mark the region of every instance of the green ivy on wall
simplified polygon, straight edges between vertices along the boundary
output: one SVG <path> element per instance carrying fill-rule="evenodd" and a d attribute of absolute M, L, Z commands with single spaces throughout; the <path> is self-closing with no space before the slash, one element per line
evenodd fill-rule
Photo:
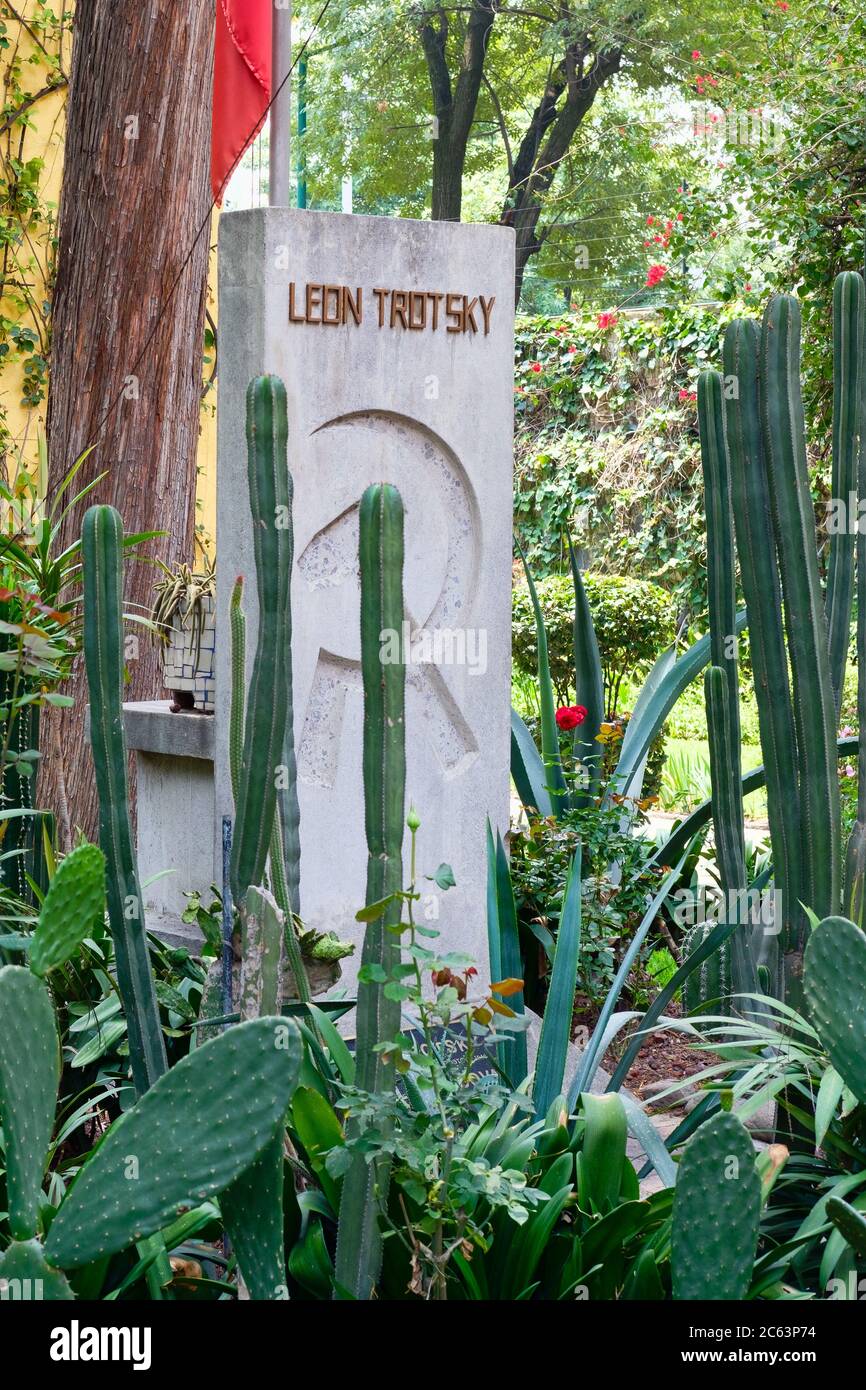
<path fill-rule="evenodd" d="M 43 151 L 54 132 L 40 122 L 44 102 L 67 84 L 66 62 L 72 23 L 71 5 L 61 4 L 58 14 L 45 0 L 15 6 L 0 0 L 0 69 L 4 98 L 0 114 L 0 455 L 5 454 L 13 442 L 8 419 L 10 387 L 3 382 L 3 375 L 15 369 L 19 404 L 27 410 L 41 405 L 47 394 L 50 335 L 50 298 L 56 263 L 56 206 L 46 199 L 44 191 L 45 160 L 42 154 L 28 155 L 28 137 L 38 129 Z"/>

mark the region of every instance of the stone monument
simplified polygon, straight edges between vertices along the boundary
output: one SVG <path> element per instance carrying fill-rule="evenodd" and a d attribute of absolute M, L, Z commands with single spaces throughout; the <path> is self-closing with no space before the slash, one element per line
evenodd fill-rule
<path fill-rule="evenodd" d="M 244 431 L 246 387 L 252 376 L 271 371 L 285 381 L 289 407 L 289 464 L 294 480 L 295 563 L 292 586 L 295 732 L 301 814 L 301 913 L 308 926 L 361 940 L 354 913 L 363 904 L 366 862 L 361 759 L 362 707 L 359 630 L 358 503 L 367 484 L 385 479 L 400 489 L 405 505 L 405 619 L 402 632 L 382 640 L 401 643 L 407 662 L 407 797 L 420 813 L 419 872 L 431 876 L 442 861 L 451 864 L 457 885 L 445 893 L 423 880 L 421 915 L 440 928 L 444 945 L 486 959 L 485 821 L 507 829 L 509 804 L 514 243 L 510 229 L 266 208 L 225 214 L 220 222 L 216 703 L 214 879 L 221 880 L 221 819 L 233 811 L 227 762 L 230 683 L 228 605 L 234 578 L 244 574 L 250 664 L 255 643 L 256 601 Z"/>

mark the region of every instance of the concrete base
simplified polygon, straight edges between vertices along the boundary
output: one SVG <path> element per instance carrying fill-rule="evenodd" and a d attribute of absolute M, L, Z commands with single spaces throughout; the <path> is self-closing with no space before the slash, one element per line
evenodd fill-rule
<path fill-rule="evenodd" d="M 193 949 L 202 941 L 199 929 L 182 922 L 182 915 L 188 904 L 184 894 L 198 890 L 205 898 L 214 879 L 213 832 L 215 809 L 213 756 L 214 718 L 196 713 L 172 713 L 167 702 L 127 702 L 123 707 L 127 746 L 137 754 L 137 851 L 147 928 L 171 946 L 184 945 Z"/>

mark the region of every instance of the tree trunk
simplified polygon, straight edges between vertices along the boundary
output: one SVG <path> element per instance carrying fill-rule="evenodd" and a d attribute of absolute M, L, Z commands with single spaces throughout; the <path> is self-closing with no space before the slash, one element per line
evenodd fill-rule
<path fill-rule="evenodd" d="M 564 61 L 549 82 L 522 141 L 514 166 L 502 221 L 516 229 L 515 305 L 519 301 L 525 270 L 531 256 L 540 250 L 543 240 L 537 230 L 546 197 L 579 127 L 591 109 L 599 91 L 620 68 L 623 54 L 620 47 L 604 49 L 594 56 L 587 71 L 584 65 L 585 53 L 579 45 L 567 51 Z"/>
<path fill-rule="evenodd" d="M 456 82 L 453 88 L 447 59 L 448 20 L 445 10 L 436 5 L 424 11 L 419 32 L 427 65 L 434 105 L 433 152 L 433 177 L 431 215 L 433 220 L 461 221 L 462 185 L 468 142 L 474 120 L 483 73 L 488 43 L 496 15 L 496 0 L 471 0 Z"/>
<path fill-rule="evenodd" d="M 84 508 L 94 501 L 110 502 L 120 511 L 127 533 L 159 528 L 165 535 L 147 546 L 147 553 L 170 563 L 192 559 L 208 250 L 209 168 L 214 0 L 185 5 L 171 0 L 77 0 L 61 205 L 58 277 L 54 300 L 48 419 L 49 459 L 54 487 L 84 448 L 96 444 L 76 480 L 82 485 L 107 468 L 108 475 L 89 498 L 63 521 L 63 542 L 78 536 Z M 80 656 L 68 687 L 76 707 L 48 715 L 61 720 L 60 738 L 45 738 L 38 804 L 54 808 L 62 799 L 64 773 L 71 823 L 93 838 L 97 820 L 92 762 L 84 735 L 86 681 Z M 131 650 L 129 699 L 153 698 L 161 693 L 157 650 L 143 631 Z M 125 604 L 150 606 L 153 566 L 132 562 L 126 571 Z M 52 748 L 63 749 L 62 770 Z"/>

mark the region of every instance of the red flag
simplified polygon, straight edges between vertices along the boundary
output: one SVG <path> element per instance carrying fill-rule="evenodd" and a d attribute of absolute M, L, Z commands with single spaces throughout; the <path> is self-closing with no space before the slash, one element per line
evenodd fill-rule
<path fill-rule="evenodd" d="M 270 99 L 272 51 L 272 0 L 217 0 L 216 21 L 212 131 L 211 180 L 214 199 L 220 203 L 229 177 L 263 124 Z"/>

